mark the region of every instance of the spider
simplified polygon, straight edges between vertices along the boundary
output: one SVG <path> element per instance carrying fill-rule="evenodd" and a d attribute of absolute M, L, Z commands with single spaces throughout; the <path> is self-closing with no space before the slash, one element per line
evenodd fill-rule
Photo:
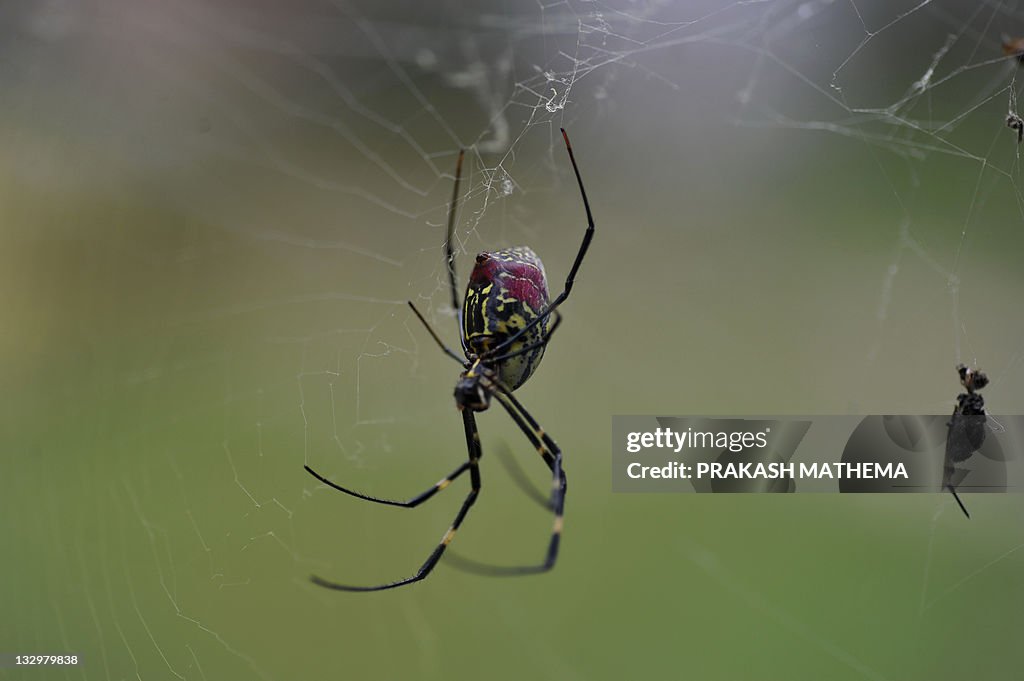
<path fill-rule="evenodd" d="M 477 254 L 461 307 L 458 298 L 453 240 L 464 151 L 459 153 L 448 216 L 445 252 L 452 306 L 459 311 L 457 322 L 464 359 L 447 347 L 412 302 L 407 303 L 441 350 L 463 367 L 454 390 L 455 403 L 462 416 L 469 459 L 425 491 L 405 501 L 376 498 L 342 487 L 305 466 L 308 472 L 325 485 L 360 499 L 405 508 L 415 508 L 432 497 L 468 470 L 472 486 L 446 533 L 416 572 L 407 578 L 374 586 L 347 586 L 312 575 L 311 580 L 317 585 L 335 590 L 365 592 L 396 588 L 425 579 L 433 570 L 480 494 L 481 484 L 479 464 L 482 452 L 475 414 L 489 408 L 492 398 L 498 401 L 537 451 L 553 475 L 550 506 L 555 518 L 544 561 L 538 565 L 511 567 L 488 566 L 490 574 L 511 575 L 549 571 L 556 563 L 562 529 L 566 481 L 562 465 L 562 451 L 512 393 L 533 375 L 552 336 L 562 320 L 557 308 L 568 298 L 595 231 L 595 223 L 569 138 L 563 127 L 561 131 L 586 212 L 587 228 L 561 293 L 550 302 L 543 264 L 530 248 L 522 246 Z"/>

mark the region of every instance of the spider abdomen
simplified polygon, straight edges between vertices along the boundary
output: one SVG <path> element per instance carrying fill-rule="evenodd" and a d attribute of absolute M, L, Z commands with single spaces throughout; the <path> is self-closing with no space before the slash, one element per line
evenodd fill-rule
<path fill-rule="evenodd" d="M 478 254 L 470 277 L 463 308 L 463 334 L 467 348 L 478 356 L 493 350 L 533 321 L 547 308 L 549 302 L 547 282 L 542 262 L 529 247 L 516 247 Z M 531 346 L 537 346 L 528 352 L 495 362 L 491 365 L 507 388 L 515 390 L 527 381 L 540 363 L 544 352 L 544 344 L 540 342 L 546 337 L 552 319 L 548 317 L 498 351 L 499 356 L 510 354 Z"/>

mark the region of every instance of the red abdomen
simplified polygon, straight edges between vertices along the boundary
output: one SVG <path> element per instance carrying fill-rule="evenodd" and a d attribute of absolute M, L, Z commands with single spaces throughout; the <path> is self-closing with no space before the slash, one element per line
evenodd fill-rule
<path fill-rule="evenodd" d="M 545 272 L 540 259 L 527 247 L 515 247 L 492 252 L 483 252 L 478 255 L 470 277 L 463 309 L 463 334 L 467 347 L 478 356 L 483 356 L 530 323 L 546 310 L 549 300 Z M 541 345 L 528 352 L 516 357 L 490 364 L 497 372 L 507 387 L 513 390 L 524 384 L 539 364 L 545 348 Z M 549 317 L 497 353 L 499 357 L 538 343 L 546 337 L 550 322 Z"/>

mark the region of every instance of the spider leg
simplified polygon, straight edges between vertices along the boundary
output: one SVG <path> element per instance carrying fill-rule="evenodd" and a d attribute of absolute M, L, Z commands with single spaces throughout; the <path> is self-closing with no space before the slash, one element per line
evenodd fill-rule
<path fill-rule="evenodd" d="M 578 166 L 575 159 L 572 147 L 565 129 L 561 128 L 562 135 L 570 158 L 580 191 L 586 214 L 588 225 L 581 244 L 569 273 L 566 279 L 563 291 L 550 303 L 545 311 L 541 313 L 528 324 L 493 349 L 495 353 L 502 351 L 521 336 L 546 319 L 567 299 L 571 292 L 576 276 L 589 247 L 595 231 L 595 224 L 591 209 Z"/>
<path fill-rule="evenodd" d="M 496 357 L 487 357 L 487 361 L 493 364 L 497 364 L 508 359 L 513 358 L 531 352 L 540 347 L 546 346 L 549 342 L 555 331 L 559 326 L 562 320 L 562 316 L 560 312 L 555 311 L 555 320 L 552 326 L 544 337 L 540 340 L 516 351 Z M 501 345 L 505 345 L 504 341 Z"/>
<path fill-rule="evenodd" d="M 488 376 L 488 386 L 493 389 L 495 396 L 535 447 L 542 458 L 551 470 L 554 465 L 557 457 L 561 455 L 561 450 L 551 437 L 540 426 L 509 389 L 492 377 Z"/>
<path fill-rule="evenodd" d="M 566 477 L 562 468 L 562 453 L 558 446 L 543 430 L 513 395 L 499 384 L 494 384 L 494 397 L 499 401 L 522 431 L 537 449 L 552 473 L 552 491 L 549 507 L 554 513 L 552 532 L 545 558 L 541 564 L 529 566 L 496 566 L 453 555 L 449 557 L 449 562 L 464 570 L 490 576 L 509 576 L 541 573 L 553 569 L 557 559 L 563 525 L 564 502 L 567 486 Z"/>
<path fill-rule="evenodd" d="M 503 443 L 495 453 L 503 467 L 523 494 L 543 509 L 547 511 L 552 511 L 551 499 L 542 493 L 529 478 L 516 457 L 507 443 Z M 450 549 L 445 553 L 445 558 L 448 564 L 463 571 L 479 574 L 491 574 L 497 566 L 483 563 L 466 557 L 454 549 Z"/>
<path fill-rule="evenodd" d="M 462 410 L 469 458 L 465 465 L 471 473 L 471 489 L 461 506 L 448 530 L 444 534 L 441 540 L 415 574 L 407 578 L 377 586 L 352 586 L 335 583 L 316 576 L 311 576 L 311 581 L 319 586 L 335 590 L 361 592 L 381 591 L 399 587 L 425 579 L 432 571 L 454 537 L 461 524 L 478 497 L 481 487 L 481 479 L 478 462 L 482 454 L 474 413 L 468 409 Z"/>
<path fill-rule="evenodd" d="M 411 301 L 406 302 L 427 330 L 433 339 L 444 353 L 461 364 L 465 366 L 465 361 L 443 343 L 438 335 Z"/>
<path fill-rule="evenodd" d="M 573 265 L 566 279 L 564 290 L 549 306 L 545 314 L 549 314 L 563 302 L 569 295 L 573 286 L 576 275 L 580 267 L 595 232 L 595 223 L 578 166 L 575 159 L 572 147 L 565 129 L 561 127 L 561 130 L 580 191 L 586 214 L 588 225 Z"/>
<path fill-rule="evenodd" d="M 360 499 L 382 504 L 406 508 L 414 508 L 429 499 L 439 491 L 444 489 L 459 476 L 471 467 L 468 461 L 462 464 L 450 474 L 425 491 L 406 501 L 384 499 L 367 495 L 342 487 L 319 474 L 307 465 L 303 466 L 307 472 L 324 484 L 334 489 Z"/>
<path fill-rule="evenodd" d="M 456 284 L 455 259 L 453 246 L 454 228 L 457 210 L 462 167 L 464 156 L 464 150 L 460 150 L 457 161 L 452 197 L 450 202 L 447 226 L 447 235 L 445 246 L 447 269 L 449 275 L 450 291 L 453 308 L 459 309 L 458 293 Z"/>
<path fill-rule="evenodd" d="M 462 307 L 459 303 L 459 296 L 456 278 L 454 244 L 454 230 L 458 204 L 459 192 L 464 155 L 464 151 L 460 149 L 455 172 L 455 180 L 449 209 L 445 247 L 446 264 L 449 277 L 449 286 L 452 306 L 457 312 L 457 333 L 462 343 L 464 352 L 466 348 L 462 332 Z"/>

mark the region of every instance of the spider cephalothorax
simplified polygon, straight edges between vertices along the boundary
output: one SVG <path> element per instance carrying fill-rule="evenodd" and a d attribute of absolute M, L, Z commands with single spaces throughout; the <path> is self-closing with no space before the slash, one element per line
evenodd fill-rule
<path fill-rule="evenodd" d="M 456 406 L 460 411 L 466 409 L 476 412 L 484 411 L 490 407 L 491 391 L 487 387 L 486 380 L 483 375 L 487 369 L 478 361 L 461 374 L 454 391 Z"/>

